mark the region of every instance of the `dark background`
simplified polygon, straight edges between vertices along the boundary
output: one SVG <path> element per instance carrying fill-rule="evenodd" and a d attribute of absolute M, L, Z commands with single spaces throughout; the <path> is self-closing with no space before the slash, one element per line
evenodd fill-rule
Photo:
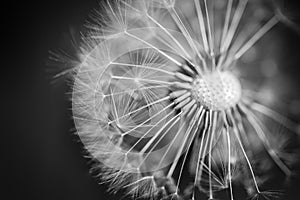
<path fill-rule="evenodd" d="M 1 145 L 3 155 L 1 161 L 1 182 L 4 184 L 2 196 L 8 195 L 6 199 L 36 199 L 47 200 L 72 199 L 103 200 L 120 199 L 119 195 L 115 196 L 105 193 L 106 187 L 98 184 L 96 179 L 90 176 L 88 160 L 82 156 L 83 149 L 78 142 L 78 138 L 72 134 L 71 130 L 73 126 L 71 117 L 69 98 L 65 93 L 69 91 L 66 81 L 58 81 L 54 84 L 50 83 L 53 73 L 49 72 L 49 50 L 65 49 L 69 44 L 65 44 L 66 39 L 70 37 L 72 30 L 79 31 L 92 9 L 97 8 L 98 4 L 96 0 L 47 0 L 43 1 L 21 3 L 15 2 L 8 6 L 3 6 L 3 12 L 7 9 L 7 13 L 2 19 L 2 25 L 5 29 L 2 42 L 9 47 L 1 47 L 8 54 L 4 56 L 1 88 L 5 95 L 1 98 L 5 101 L 2 111 L 4 125 L 2 130 Z M 295 59 L 300 55 L 300 39 L 295 33 L 287 32 L 283 35 L 287 38 L 288 48 Z M 288 191 L 290 200 L 299 198 L 299 187 L 300 181 L 296 178 Z M 295 17 L 295 21 L 300 19 L 296 14 L 300 8 L 294 1 L 287 1 L 288 5 Z M 300 65 L 296 65 L 290 73 L 295 80 L 299 79 Z M 300 64 L 300 56 L 295 62 Z M 295 91 L 299 93 L 297 87 Z"/>

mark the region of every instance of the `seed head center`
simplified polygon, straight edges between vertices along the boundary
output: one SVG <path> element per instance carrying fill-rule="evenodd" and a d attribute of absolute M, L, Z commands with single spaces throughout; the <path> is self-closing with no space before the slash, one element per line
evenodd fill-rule
<path fill-rule="evenodd" d="M 239 101 L 241 97 L 241 91 L 242 91 L 240 82 L 236 76 L 230 72 L 226 71 L 214 71 L 216 72 L 207 73 L 200 77 L 196 78 L 192 84 L 192 94 L 195 99 L 202 105 L 208 109 L 218 111 L 225 110 L 230 108 L 236 105 Z"/>

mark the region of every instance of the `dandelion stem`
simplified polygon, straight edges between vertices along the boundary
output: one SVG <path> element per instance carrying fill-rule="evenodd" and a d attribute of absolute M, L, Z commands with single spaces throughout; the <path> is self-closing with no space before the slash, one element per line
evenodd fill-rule
<path fill-rule="evenodd" d="M 176 140 L 176 139 L 180 134 L 182 130 L 184 127 L 183 123 L 177 131 L 175 135 L 170 144 L 169 144 L 167 149 L 161 158 L 159 164 L 158 164 L 156 169 L 159 169 L 160 168 L 163 161 L 166 156 Z M 179 119 L 183 120 L 182 119 L 182 112 L 181 115 Z"/>
<path fill-rule="evenodd" d="M 211 27 L 211 23 L 208 10 L 207 0 L 204 0 L 204 4 L 205 8 L 206 18 L 208 30 L 209 46 L 210 50 L 209 54 L 212 55 L 214 51 L 213 45 L 212 32 Z"/>
<path fill-rule="evenodd" d="M 279 22 L 278 18 L 275 16 L 274 16 L 261 28 L 253 35 L 243 47 L 241 47 L 239 51 L 235 54 L 234 59 L 238 59 L 247 51 L 264 35 L 273 27 Z"/>
<path fill-rule="evenodd" d="M 131 37 L 141 42 L 154 49 L 161 54 L 174 63 L 179 66 L 183 65 L 178 61 L 173 58 L 158 48 L 146 41 L 132 34 L 127 31 L 123 32 L 130 37 Z"/>
<path fill-rule="evenodd" d="M 147 17 L 152 21 L 164 31 L 177 45 L 183 52 L 188 59 L 191 59 L 191 57 L 179 42 L 167 29 L 156 20 L 147 13 Z"/>
<path fill-rule="evenodd" d="M 208 39 L 207 39 L 205 23 L 204 22 L 204 16 L 200 5 L 200 1 L 198 0 L 194 0 L 195 6 L 196 6 L 197 16 L 199 23 L 200 30 L 201 32 L 201 36 L 202 38 L 205 51 L 209 54 Z"/>
<path fill-rule="evenodd" d="M 168 172 L 167 177 L 171 177 L 173 175 L 175 168 L 176 167 L 180 157 L 182 154 L 187 141 L 189 139 L 190 139 L 192 144 L 193 138 L 194 138 L 197 131 L 194 131 L 194 132 L 190 138 L 190 134 L 194 126 L 198 119 L 199 124 L 201 121 L 201 115 L 202 117 L 204 112 L 202 108 L 203 107 L 199 108 L 197 112 L 193 117 L 190 123 L 189 124 L 188 130 L 186 131 L 184 139 L 180 148 L 177 152 L 176 156 L 173 163 L 172 164 Z M 189 144 L 188 147 L 186 150 L 187 151 L 189 150 L 190 146 Z M 198 128 L 198 127 L 199 126 L 195 127 Z M 182 166 L 184 165 L 183 163 Z"/>
<path fill-rule="evenodd" d="M 245 113 L 247 118 L 249 122 L 256 132 L 258 136 L 263 143 L 266 150 L 270 156 L 282 171 L 288 176 L 292 175 L 291 174 L 291 171 L 278 156 L 274 150 L 272 148 L 268 140 L 262 127 L 264 127 L 264 129 L 266 129 L 258 120 L 254 114 L 251 110 L 246 108 L 244 105 L 240 104 L 239 105 L 240 107 L 243 112 Z"/>
<path fill-rule="evenodd" d="M 234 119 L 230 113 L 229 112 L 229 117 L 230 117 L 233 124 L 233 131 L 236 137 L 243 154 L 246 160 L 252 176 L 255 186 L 257 193 L 260 193 L 260 190 L 257 183 L 253 169 L 246 152 L 240 138 L 240 136 L 236 128 L 237 127 Z"/>
<path fill-rule="evenodd" d="M 165 97 L 156 101 L 150 103 L 137 109 L 126 114 L 122 116 L 121 116 L 118 118 L 111 121 L 107 122 L 109 126 L 112 122 L 113 123 L 120 119 L 128 116 L 132 114 L 148 107 L 161 102 L 164 101 L 168 100 L 169 99 L 168 95 L 167 97 Z"/>
<path fill-rule="evenodd" d="M 245 127 L 244 126 L 242 117 L 240 113 L 237 108 L 236 106 L 234 109 L 235 116 L 236 118 L 236 122 L 239 133 L 242 134 L 243 141 L 245 142 L 248 147 L 250 146 L 250 142 L 246 133 Z"/>
<path fill-rule="evenodd" d="M 189 137 L 190 141 L 186 150 L 184 158 L 182 162 L 179 176 L 176 188 L 176 192 L 178 192 L 179 186 L 180 181 L 182 176 L 183 168 L 185 164 L 189 150 L 193 142 L 195 137 L 197 134 L 198 129 L 201 122 L 202 117 L 204 113 L 203 109 L 200 108 L 195 115 L 195 116 L 194 120 L 193 125 L 189 126 L 191 127 L 188 131 L 190 132 L 194 127 L 196 121 L 198 122 L 196 126 L 195 125 L 195 130 L 194 130 L 191 138 L 190 139 Z M 187 136 L 189 135 L 188 133 Z"/>
<path fill-rule="evenodd" d="M 198 179 L 198 175 L 199 177 L 199 183 L 200 181 L 202 176 L 202 172 L 201 165 L 202 167 L 204 163 L 201 160 L 202 154 L 202 150 L 204 142 L 204 138 L 207 137 L 209 137 L 209 134 L 207 130 L 209 125 L 209 116 L 207 112 L 205 112 L 205 116 L 204 129 L 202 133 L 201 140 L 199 148 L 198 156 L 197 161 L 196 172 L 194 182 L 194 187 L 196 187 Z M 193 190 L 192 199 L 195 199 L 195 190 Z"/>
<path fill-rule="evenodd" d="M 153 83 L 160 84 L 165 84 L 170 85 L 174 84 L 172 82 L 168 82 L 159 80 L 146 79 L 138 77 L 139 78 L 130 77 L 120 76 L 112 75 L 111 78 L 113 79 L 126 80 L 141 81 Z"/>
<path fill-rule="evenodd" d="M 160 68 L 154 68 L 149 66 L 136 64 L 124 63 L 112 62 L 111 64 L 123 66 L 128 66 L 140 68 L 152 70 L 162 72 L 170 75 L 175 76 L 175 72 L 171 72 Z"/>
<path fill-rule="evenodd" d="M 136 91 L 149 90 L 155 88 L 161 88 L 166 87 L 168 86 L 160 85 L 154 85 L 156 86 L 143 87 L 132 89 L 125 90 L 121 92 L 110 93 L 108 94 L 103 94 L 104 97 L 108 97 L 112 96 L 121 95 L 128 93 L 132 93 Z"/>
<path fill-rule="evenodd" d="M 291 131 L 296 132 L 294 133 L 300 134 L 298 129 L 296 128 L 300 127 L 300 125 L 290 120 L 284 116 L 277 112 L 261 104 L 259 104 L 254 102 L 251 104 L 251 108 L 263 114 L 277 122 L 281 124 L 285 127 Z"/>
<path fill-rule="evenodd" d="M 196 46 L 194 41 L 186 28 L 181 19 L 178 15 L 175 9 L 172 7 L 173 8 L 169 9 L 168 10 L 176 24 L 179 28 L 183 34 L 190 46 L 192 47 L 199 58 L 201 60 L 204 67 L 205 69 L 206 67 L 206 63 L 203 57 L 200 53 L 197 47 Z M 199 74 L 202 74 L 200 69 L 199 66 L 197 66 L 195 67 L 199 69 L 197 71 L 201 73 Z"/>
<path fill-rule="evenodd" d="M 186 99 L 186 98 L 190 97 L 191 93 L 191 92 L 188 91 L 178 97 L 174 100 L 175 103 L 179 103 Z"/>
<path fill-rule="evenodd" d="M 140 152 L 143 153 L 147 152 L 146 151 L 153 143 L 157 138 L 162 131 L 168 126 L 171 121 L 173 122 L 164 132 L 162 136 L 156 142 L 151 148 L 147 154 L 144 157 L 139 166 L 140 167 L 146 160 L 161 141 L 169 132 L 172 127 L 178 122 L 182 113 L 183 112 L 180 112 L 169 120 L 151 139 L 146 145 Z M 159 169 L 161 163 L 161 161 L 156 169 L 156 170 L 160 170 Z M 160 160 L 162 161 L 164 157 Z M 174 122 L 173 120 L 175 120 Z"/>
<path fill-rule="evenodd" d="M 182 114 L 181 112 L 179 113 L 173 117 L 158 130 L 156 134 L 152 137 L 150 141 L 148 142 L 147 143 L 140 152 L 141 152 L 143 155 L 146 151 L 153 143 L 164 129 L 168 126 L 171 121 L 175 120 L 173 124 L 171 124 L 173 125 L 168 127 L 168 130 L 178 122 L 179 118 L 178 117 Z M 161 140 L 168 132 L 169 131 L 165 131 L 163 135 L 159 140 L 152 148 L 149 152 L 151 152 Z"/>
<path fill-rule="evenodd" d="M 194 81 L 195 80 L 191 77 L 179 72 L 177 72 L 176 71 L 175 76 L 183 81 L 187 82 L 191 82 L 190 83 Z"/>
<path fill-rule="evenodd" d="M 115 123 L 119 124 L 118 114 L 115 101 L 114 98 L 114 96 L 112 96 L 113 112 L 114 110 L 115 114 L 115 115 L 117 119 L 117 122 Z M 112 91 L 111 90 L 111 92 L 112 92 Z"/>
<path fill-rule="evenodd" d="M 228 29 L 229 25 L 231 12 L 232 8 L 233 0 L 228 0 L 227 2 L 227 6 L 225 20 L 223 28 L 222 37 L 220 47 L 221 49 L 221 45 L 225 44 L 224 43 L 225 37 L 227 34 Z M 222 51 L 221 53 L 223 53 Z"/>
<path fill-rule="evenodd" d="M 142 126 L 150 120 L 163 112 L 167 109 L 174 105 L 174 103 L 172 103 L 170 104 L 158 112 L 153 115 L 148 119 L 142 123 L 132 127 L 135 127 L 123 133 L 122 132 L 122 136 L 126 136 L 128 134 L 132 131 Z M 169 113 L 161 119 L 148 130 L 139 140 L 139 142 L 141 138 L 142 139 L 157 125 L 171 114 L 174 111 L 172 111 Z"/>
<path fill-rule="evenodd" d="M 209 147 L 209 153 L 208 157 L 209 156 L 208 162 L 209 174 L 208 172 L 209 176 L 209 193 L 210 199 L 213 199 L 212 184 L 212 175 L 211 171 L 212 167 L 211 168 L 212 160 L 212 146 L 215 135 L 216 122 L 217 118 L 217 113 L 214 113 L 210 114 L 210 119 L 211 117 L 210 121 L 212 121 L 212 130 L 210 142 Z M 212 118 L 213 116 L 213 120 Z"/>
<path fill-rule="evenodd" d="M 208 127 L 205 127 L 204 130 L 207 131 L 207 135 L 206 140 L 204 145 L 204 149 L 202 149 L 203 151 L 198 153 L 204 158 L 206 156 L 205 154 L 207 153 L 207 149 L 209 142 L 211 139 L 211 134 L 212 120 L 211 122 L 212 117 L 210 116 L 212 113 L 211 111 L 207 111 L 207 117 L 208 123 Z M 199 177 L 201 178 L 202 176 L 204 164 L 204 162 L 201 162 L 199 172 L 200 170 L 200 174 Z"/>
<path fill-rule="evenodd" d="M 228 31 L 225 39 L 223 44 L 221 48 L 221 52 L 223 52 L 227 51 L 229 47 L 236 32 L 238 26 L 240 22 L 242 16 L 246 7 L 248 0 L 240 0 L 238 6 L 235 11 L 230 27 Z"/>
<path fill-rule="evenodd" d="M 172 85 L 173 85 L 180 88 L 184 89 L 188 89 L 188 90 L 192 89 L 192 85 L 190 83 L 186 83 L 177 81 L 173 82 L 172 81 Z"/>
<path fill-rule="evenodd" d="M 190 113 L 191 113 L 195 110 L 197 106 L 196 101 L 197 100 L 193 99 L 191 101 L 182 107 L 183 112 L 185 113 L 190 110 L 189 114 Z"/>
<path fill-rule="evenodd" d="M 226 114 L 227 113 L 223 112 L 223 118 L 225 126 L 225 130 L 227 138 L 228 152 L 228 171 L 229 187 L 231 200 L 235 199 L 233 198 L 232 181 L 231 164 L 231 142 L 229 132 L 229 126 L 227 121 Z"/>

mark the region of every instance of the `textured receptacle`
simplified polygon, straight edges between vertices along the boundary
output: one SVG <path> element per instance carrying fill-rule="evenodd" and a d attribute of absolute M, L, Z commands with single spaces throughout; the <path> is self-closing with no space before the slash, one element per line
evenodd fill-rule
<path fill-rule="evenodd" d="M 214 71 L 214 72 L 206 74 L 202 77 L 195 79 L 193 83 L 193 87 L 192 91 L 194 98 L 208 109 L 213 110 L 225 110 L 234 106 L 238 103 L 241 97 L 241 92 L 242 90 L 240 82 L 231 72 L 226 72 Z"/>

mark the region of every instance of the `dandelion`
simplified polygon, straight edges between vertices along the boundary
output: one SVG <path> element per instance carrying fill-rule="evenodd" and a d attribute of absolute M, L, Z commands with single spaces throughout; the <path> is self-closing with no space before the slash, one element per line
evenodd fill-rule
<path fill-rule="evenodd" d="M 266 95 L 259 93 L 251 83 L 253 78 L 245 77 L 244 65 L 255 70 L 253 64 L 258 58 L 259 40 L 281 21 L 288 21 L 281 12 L 271 6 L 275 2 L 255 0 L 184 0 L 116 0 L 103 3 L 103 11 L 94 13 L 93 22 L 88 24 L 88 32 L 83 38 L 83 43 L 80 49 L 80 62 L 74 69 L 73 78 L 72 109 L 77 132 L 90 156 L 96 161 L 94 168 L 101 169 L 101 180 L 110 184 L 111 192 L 126 188 L 127 194 L 135 198 L 164 199 L 202 199 L 201 195 L 207 195 L 208 199 L 217 199 L 220 191 L 228 191 L 228 199 L 235 199 L 235 185 L 242 186 L 252 199 L 270 199 L 278 196 L 279 192 L 261 189 L 269 172 L 275 164 L 287 177 L 292 175 L 291 167 L 294 155 L 286 150 L 286 145 L 297 130 L 297 125 L 259 100 Z M 271 129 L 271 124 L 280 124 L 280 129 Z"/>

